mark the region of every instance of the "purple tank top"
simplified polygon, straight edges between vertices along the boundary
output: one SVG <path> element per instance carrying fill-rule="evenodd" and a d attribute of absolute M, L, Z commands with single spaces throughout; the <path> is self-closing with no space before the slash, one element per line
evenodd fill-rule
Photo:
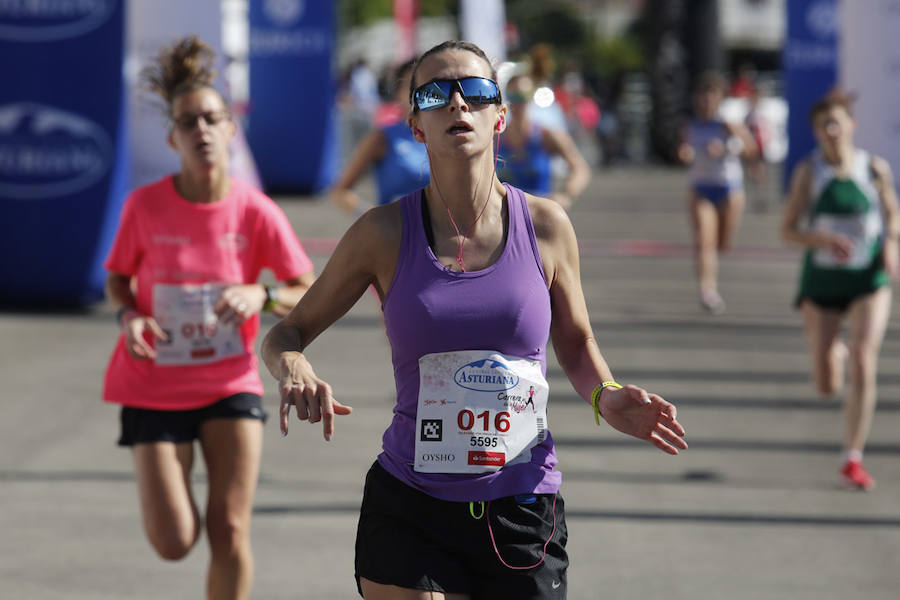
<path fill-rule="evenodd" d="M 557 460 L 551 435 L 531 450 L 531 461 L 507 466 L 495 472 L 476 474 L 421 473 L 413 469 L 419 387 L 419 358 L 430 353 L 470 350 L 491 350 L 539 362 L 546 377 L 546 349 L 551 319 L 550 297 L 525 196 L 519 189 L 506 185 L 509 223 L 505 247 L 499 259 L 485 270 L 462 273 L 450 270 L 437 260 L 427 240 L 423 219 L 421 190 L 400 199 L 403 217 L 402 243 L 395 275 L 383 306 L 387 335 L 391 345 L 397 396 L 393 419 L 383 437 L 383 451 L 377 459 L 386 470 L 405 483 L 436 498 L 452 501 L 478 501 L 525 493 L 555 493 L 561 485 L 561 472 L 554 470 Z"/>

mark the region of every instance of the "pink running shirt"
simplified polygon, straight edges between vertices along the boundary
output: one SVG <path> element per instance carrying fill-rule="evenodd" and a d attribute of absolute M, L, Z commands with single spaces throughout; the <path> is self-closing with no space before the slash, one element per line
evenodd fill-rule
<path fill-rule="evenodd" d="M 177 193 L 172 175 L 131 192 L 124 206 L 115 240 L 104 266 L 108 271 L 134 277 L 138 312 L 153 315 L 154 285 L 184 285 L 210 283 L 233 284 L 256 283 L 263 268 L 269 268 L 280 281 L 298 277 L 312 270 L 313 266 L 283 212 L 271 199 L 242 181 L 233 178 L 229 194 L 221 201 L 205 204 L 191 203 Z M 142 408 L 162 410 L 185 410 L 203 407 L 230 395 L 242 392 L 264 394 L 253 344 L 260 327 L 259 315 L 254 315 L 239 327 L 244 352 L 211 363 L 196 365 L 158 365 L 152 360 L 136 360 L 130 356 L 120 335 L 106 371 L 103 395 L 104 401 Z"/>

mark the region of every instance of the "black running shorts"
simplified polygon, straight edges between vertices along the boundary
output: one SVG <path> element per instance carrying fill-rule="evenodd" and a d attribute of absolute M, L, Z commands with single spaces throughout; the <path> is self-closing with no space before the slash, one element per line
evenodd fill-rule
<path fill-rule="evenodd" d="M 211 405 L 197 409 L 176 411 L 146 409 L 123 406 L 120 413 L 121 433 L 118 446 L 132 446 L 140 443 L 163 442 L 191 442 L 198 438 L 201 425 L 207 420 L 225 418 L 245 418 L 256 419 L 266 422 L 267 414 L 262 408 L 262 400 L 259 395 L 245 392 L 227 397 Z"/>
<path fill-rule="evenodd" d="M 375 462 L 367 474 L 356 540 L 355 574 L 360 592 L 360 578 L 383 584 L 422 590 L 468 594 L 473 600 L 507 598 L 519 600 L 538 599 L 562 599 L 566 598 L 567 540 L 563 498 L 558 494 L 529 494 L 502 498 L 484 503 L 453 502 L 436 499 L 401 482 Z"/>

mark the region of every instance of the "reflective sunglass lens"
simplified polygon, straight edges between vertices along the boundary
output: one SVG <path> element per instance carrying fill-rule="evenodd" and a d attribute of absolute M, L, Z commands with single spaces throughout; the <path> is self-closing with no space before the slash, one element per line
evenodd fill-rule
<path fill-rule="evenodd" d="M 434 81 L 420 87 L 415 91 L 414 98 L 416 106 L 420 110 L 429 110 L 441 107 L 447 104 L 449 100 L 449 85 L 446 86 L 447 90 L 442 89 L 441 83 L 446 83 Z"/>
<path fill-rule="evenodd" d="M 466 78 L 458 81 L 466 100 L 470 102 L 485 104 L 494 103 L 499 101 L 499 90 L 497 86 L 493 81 L 483 78 Z"/>

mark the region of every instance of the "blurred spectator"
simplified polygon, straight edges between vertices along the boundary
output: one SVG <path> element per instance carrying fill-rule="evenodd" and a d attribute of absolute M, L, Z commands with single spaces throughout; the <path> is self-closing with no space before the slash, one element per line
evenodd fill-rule
<path fill-rule="evenodd" d="M 408 100 L 409 90 L 405 88 L 401 81 L 406 75 L 411 61 L 407 61 L 400 64 L 387 65 L 383 70 L 379 78 L 378 87 L 380 99 L 373 118 L 373 123 L 376 128 L 387 127 L 407 118 L 409 112 L 409 104 Z"/>
<path fill-rule="evenodd" d="M 753 156 L 745 159 L 746 170 L 749 183 L 753 186 L 752 205 L 758 210 L 764 210 L 766 203 L 766 198 L 759 188 L 765 180 L 767 172 L 766 155 L 767 146 L 772 137 L 772 127 L 760 109 L 760 101 L 763 93 L 759 87 L 754 87 L 748 99 L 748 110 L 744 119 L 744 123 L 757 145 L 758 152 Z"/>
<path fill-rule="evenodd" d="M 563 76 L 561 85 L 556 88 L 556 98 L 565 115 L 570 127 L 591 130 L 595 129 L 600 120 L 600 111 L 598 105 L 590 96 L 585 93 L 585 87 L 583 79 L 580 73 L 574 70 L 568 72 Z"/>
<path fill-rule="evenodd" d="M 625 75 L 624 71 L 618 70 L 608 78 L 594 82 L 594 88 L 598 93 L 598 100 L 599 120 L 596 127 L 598 157 L 597 164 L 601 166 L 609 166 L 615 162 L 626 158 L 623 137 L 623 125 L 620 116 L 622 94 Z"/>
<path fill-rule="evenodd" d="M 354 148 L 372 127 L 375 113 L 380 103 L 380 97 L 378 91 L 377 79 L 364 58 L 359 58 L 350 69 L 347 77 L 344 97 L 345 123 L 347 130 L 346 142 L 350 148 Z"/>
<path fill-rule="evenodd" d="M 364 58 L 360 58 L 352 69 L 349 76 L 348 89 L 351 98 L 356 105 L 364 112 L 372 116 L 380 100 L 378 89 L 377 79 Z"/>
<path fill-rule="evenodd" d="M 404 117 L 409 114 L 409 79 L 414 62 L 410 61 L 390 70 L 393 75 L 386 77 L 392 100 L 379 109 L 381 124 L 369 132 L 357 146 L 346 167 L 329 194 L 332 201 L 350 215 L 361 215 L 371 204 L 363 201 L 353 188 L 370 169 L 374 167 L 378 192 L 377 204 L 386 204 L 402 196 L 426 186 L 429 181 L 429 165 L 425 146 L 414 139 L 411 130 Z"/>
<path fill-rule="evenodd" d="M 529 76 L 519 75 L 511 78 L 506 87 L 506 98 L 510 112 L 509 123 L 499 142 L 498 176 L 501 180 L 532 194 L 551 198 L 567 209 L 584 189 L 590 179 L 590 169 L 570 136 L 563 130 L 547 128 L 530 120 L 529 105 L 535 92 L 533 80 Z M 550 162 L 552 156 L 560 156 L 567 166 L 567 174 L 561 190 L 553 191 L 553 175 Z"/>
<path fill-rule="evenodd" d="M 557 130 L 567 130 L 566 119 L 554 92 L 552 79 L 556 68 L 552 47 L 547 44 L 536 44 L 529 53 L 529 66 L 528 73 L 535 88 L 529 108 L 529 118 L 545 128 Z"/>
<path fill-rule="evenodd" d="M 560 84 L 555 91 L 556 98 L 559 103 L 565 117 L 568 128 L 577 146 L 582 154 L 589 157 L 587 161 L 591 164 L 596 164 L 597 144 L 597 128 L 601 118 L 601 113 L 598 104 L 587 92 L 585 83 L 581 73 L 577 68 L 570 67 L 563 76 Z"/>
<path fill-rule="evenodd" d="M 729 90 L 728 95 L 732 97 L 741 98 L 749 98 L 756 92 L 756 68 L 750 63 L 742 63 L 738 70 L 737 74 L 732 83 Z"/>

